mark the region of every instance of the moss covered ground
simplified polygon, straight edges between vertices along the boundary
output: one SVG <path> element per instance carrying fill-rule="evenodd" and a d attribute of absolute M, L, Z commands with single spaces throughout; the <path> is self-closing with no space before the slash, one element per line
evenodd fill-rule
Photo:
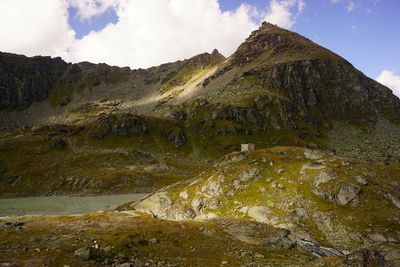
<path fill-rule="evenodd" d="M 116 260 L 121 262 L 137 259 L 144 263 L 160 262 L 158 266 L 165 266 L 169 263 L 178 266 L 220 266 L 224 261 L 230 266 L 239 266 L 243 264 L 261 264 L 275 266 L 300 266 L 314 259 L 310 256 L 298 251 L 262 245 L 253 245 L 233 239 L 221 230 L 216 222 L 201 223 L 197 222 L 183 222 L 179 223 L 159 220 L 143 215 L 137 217 L 130 214 L 116 212 L 112 213 L 95 213 L 78 216 L 71 216 L 51 217 L 43 216 L 8 218 L 7 219 L 22 220 L 26 224 L 20 229 L 5 229 L 0 232 L 0 263 L 14 263 L 20 266 L 42 266 L 46 264 L 50 266 L 61 266 L 65 265 L 76 266 L 102 266 L 107 259 L 112 262 Z M 92 258 L 87 261 L 81 261 L 74 255 L 74 251 L 83 247 L 92 247 Z M 205 228 L 213 231 L 214 235 L 206 235 L 203 230 Z M 253 257 L 243 256 L 243 252 L 252 255 L 258 255 Z M 2 218 L 0 222 L 5 222 Z"/>

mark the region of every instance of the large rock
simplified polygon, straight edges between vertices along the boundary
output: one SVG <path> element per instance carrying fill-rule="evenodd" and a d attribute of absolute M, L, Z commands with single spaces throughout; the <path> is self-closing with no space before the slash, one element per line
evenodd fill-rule
<path fill-rule="evenodd" d="M 323 158 L 324 157 L 334 155 L 334 153 L 333 151 L 315 150 L 310 149 L 306 149 L 304 153 L 305 157 L 308 159 L 314 160 Z"/>
<path fill-rule="evenodd" d="M 296 241 L 290 238 L 291 233 L 289 230 L 277 228 L 263 223 L 254 222 L 245 220 L 230 220 L 228 224 L 221 220 L 221 227 L 223 231 L 227 233 L 233 238 L 247 243 L 259 245 L 264 245 L 277 247 L 281 247 L 289 249 L 294 248 Z"/>
<path fill-rule="evenodd" d="M 249 207 L 242 207 L 239 211 L 246 213 L 246 214 L 257 222 L 266 223 L 276 227 L 288 227 L 292 224 L 285 219 L 285 218 L 276 214 L 269 208 L 265 206 L 251 206 Z"/>
<path fill-rule="evenodd" d="M 337 195 L 337 202 L 341 205 L 346 205 L 355 200 L 362 191 L 359 187 L 349 183 L 345 183 L 340 186 L 340 189 Z"/>
<path fill-rule="evenodd" d="M 333 248 L 321 246 L 321 245 L 315 242 L 308 240 L 302 239 L 298 239 L 297 241 L 297 245 L 302 249 L 306 251 L 314 256 L 318 258 L 325 257 L 343 255 L 343 253 Z"/>
<path fill-rule="evenodd" d="M 214 198 L 208 200 L 207 201 L 204 206 L 205 209 L 215 210 L 219 209 L 218 208 L 221 204 L 222 203 L 218 200 Z"/>
<path fill-rule="evenodd" d="M 202 197 L 196 197 L 198 198 L 193 198 L 191 202 L 191 205 L 193 209 L 196 213 L 201 212 L 199 211 L 203 208 L 204 204 L 204 198 Z"/>
<path fill-rule="evenodd" d="M 130 118 L 132 119 L 127 119 L 113 126 L 112 131 L 117 135 L 123 137 L 130 137 L 137 136 L 139 135 L 147 132 L 147 128 L 143 122 L 140 119 L 136 118 Z"/>
<path fill-rule="evenodd" d="M 316 178 L 313 182 L 312 184 L 314 188 L 318 187 L 320 185 L 328 182 L 337 178 L 337 175 L 335 171 L 331 169 L 326 169 L 319 172 L 319 173 Z"/>
<path fill-rule="evenodd" d="M 385 260 L 389 265 L 390 266 L 400 266 L 400 246 L 397 242 L 397 244 L 386 244 L 388 243 L 384 244 L 379 247 L 379 251 L 383 256 Z"/>
<path fill-rule="evenodd" d="M 184 131 L 182 129 L 178 128 L 172 128 L 174 129 L 166 130 L 164 134 L 172 144 L 174 146 L 178 148 L 183 146 L 186 142 L 186 135 Z"/>
<path fill-rule="evenodd" d="M 216 197 L 222 194 L 223 192 L 223 190 L 219 181 L 213 180 L 202 187 L 202 192 L 203 192 L 211 197 Z"/>
<path fill-rule="evenodd" d="M 361 176 L 356 176 L 355 178 L 359 184 L 363 185 L 364 186 L 368 185 L 368 181 L 365 177 Z"/>
<path fill-rule="evenodd" d="M 238 178 L 241 182 L 246 182 L 257 177 L 260 172 L 258 169 L 254 168 L 243 171 L 244 172 L 239 173 Z"/>
<path fill-rule="evenodd" d="M 76 249 L 74 253 L 80 260 L 87 261 L 91 259 L 93 250 L 90 247 L 86 247 L 82 248 Z"/>
<path fill-rule="evenodd" d="M 156 217 L 164 218 L 168 218 L 168 213 L 172 211 L 172 202 L 170 198 L 168 196 L 166 192 L 157 192 L 152 194 L 146 198 L 138 202 L 132 204 L 131 207 L 139 211 L 141 211 L 147 213 Z"/>

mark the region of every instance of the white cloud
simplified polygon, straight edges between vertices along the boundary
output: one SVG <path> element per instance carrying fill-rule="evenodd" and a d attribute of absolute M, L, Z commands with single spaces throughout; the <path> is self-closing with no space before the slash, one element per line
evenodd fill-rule
<path fill-rule="evenodd" d="M 296 21 L 297 16 L 304 10 L 305 4 L 303 0 L 284 0 L 280 1 L 276 0 L 271 0 L 267 13 L 265 16 L 265 20 L 273 24 L 276 24 L 281 27 L 286 28 L 292 28 Z"/>
<path fill-rule="evenodd" d="M 81 20 L 89 20 L 93 17 L 99 15 L 103 13 L 108 9 L 110 8 L 114 8 L 118 6 L 120 1 L 118 0 L 67 0 L 68 3 L 70 7 L 73 7 L 78 9 L 78 13 L 77 14 Z"/>
<path fill-rule="evenodd" d="M 94 63 L 104 62 L 111 65 L 128 66 L 134 68 L 151 66 L 187 58 L 206 51 L 210 52 L 215 48 L 228 57 L 252 31 L 257 28 L 258 21 L 265 18 L 270 22 L 286 28 L 291 28 L 294 24 L 299 13 L 305 8 L 304 0 L 271 0 L 268 9 L 260 10 L 248 5 L 241 5 L 238 9 L 227 12 L 221 12 L 218 0 L 149 0 L 143 1 L 133 0 L 0 0 L 0 51 L 22 53 L 30 56 L 39 54 L 43 55 L 62 56 L 65 60 L 74 62 L 85 61 L 90 61 Z M 68 7 L 77 8 L 79 20 L 85 21 L 102 14 L 111 7 L 115 10 L 118 20 L 115 24 L 109 24 L 103 29 L 97 32 L 93 31 L 79 40 L 75 38 L 75 33 L 68 24 Z"/>
<path fill-rule="evenodd" d="M 62 0 L 0 0 L 0 51 L 20 53 L 30 56 L 37 55 L 66 56 L 66 51 L 69 46 L 74 40 L 75 32 L 68 26 L 68 20 L 67 3 Z"/>
<path fill-rule="evenodd" d="M 378 82 L 388 87 L 393 90 L 393 93 L 399 97 L 400 97 L 400 76 L 395 74 L 393 71 L 385 70 L 381 72 L 381 73 L 376 79 Z"/>
<path fill-rule="evenodd" d="M 233 12 L 221 12 L 217 0 L 153 0 L 149 1 L 121 1 L 116 10 L 119 21 L 115 24 L 109 24 L 102 30 L 98 32 L 92 32 L 71 46 L 69 59 L 75 62 L 85 60 L 96 63 L 101 62 L 122 66 L 126 65 L 132 67 L 147 67 L 190 57 L 197 54 L 217 48 L 225 55 L 230 55 L 237 47 L 257 26 L 253 20 L 251 7 L 243 5 Z"/>

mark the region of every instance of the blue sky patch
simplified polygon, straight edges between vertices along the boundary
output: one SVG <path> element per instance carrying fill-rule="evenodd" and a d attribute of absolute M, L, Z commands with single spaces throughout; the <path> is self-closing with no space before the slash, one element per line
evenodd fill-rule
<path fill-rule="evenodd" d="M 104 13 L 93 17 L 89 20 L 80 20 L 79 16 L 77 15 L 78 9 L 73 7 L 68 8 L 69 20 L 69 24 L 76 33 L 76 38 L 81 39 L 92 31 L 99 31 L 106 27 L 110 23 L 114 24 L 118 22 L 118 17 L 114 9 L 112 8 L 107 9 Z"/>

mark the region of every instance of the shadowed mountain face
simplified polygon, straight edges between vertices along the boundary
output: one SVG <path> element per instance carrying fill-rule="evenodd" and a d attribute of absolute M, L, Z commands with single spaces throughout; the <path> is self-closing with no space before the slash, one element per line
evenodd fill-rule
<path fill-rule="evenodd" d="M 40 57 L 28 58 L 24 56 L 20 56 L 6 53 L 1 53 L 0 56 L 0 83 L 1 85 L 0 90 L 1 96 L 0 108 L 5 109 L 24 109 L 34 102 L 38 102 L 46 99 L 49 91 L 59 85 L 57 82 L 66 71 L 69 65 L 60 58 L 51 59 L 50 57 Z"/>
<path fill-rule="evenodd" d="M 350 63 L 326 49 L 297 34 L 266 23 L 264 23 L 260 29 L 254 32 L 250 36 L 226 62 L 224 66 L 210 80 L 222 80 L 224 76 L 234 76 L 225 83 L 228 89 L 238 83 L 249 81 L 249 88 L 244 88 L 249 91 L 260 89 L 265 94 L 277 94 L 271 100 L 280 99 L 282 104 L 289 101 L 292 111 L 288 110 L 288 116 L 300 116 L 307 120 L 307 117 L 322 120 L 326 119 L 345 120 L 357 122 L 374 120 L 380 115 L 399 120 L 400 101 L 385 87 L 370 79 L 354 68 Z"/>

